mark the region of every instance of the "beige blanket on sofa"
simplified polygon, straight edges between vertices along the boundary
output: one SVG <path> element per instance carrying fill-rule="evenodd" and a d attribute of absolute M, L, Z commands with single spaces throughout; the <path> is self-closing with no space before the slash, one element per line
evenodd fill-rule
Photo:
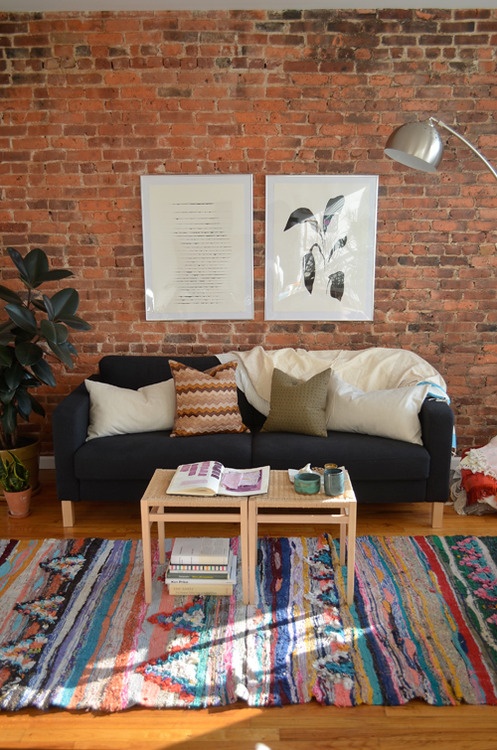
<path fill-rule="evenodd" d="M 306 380 L 329 367 L 343 380 L 364 391 L 382 390 L 410 386 L 426 381 L 438 386 L 444 391 L 446 387 L 445 381 L 435 368 L 418 355 L 408 350 L 376 347 L 356 351 L 346 350 L 310 350 L 287 348 L 273 350 L 266 350 L 261 347 L 256 347 L 248 351 L 235 351 L 218 354 L 218 358 L 221 362 L 236 361 L 238 365 L 237 370 L 237 383 L 251 404 L 263 414 L 269 414 L 272 373 L 275 367 L 301 380 Z"/>

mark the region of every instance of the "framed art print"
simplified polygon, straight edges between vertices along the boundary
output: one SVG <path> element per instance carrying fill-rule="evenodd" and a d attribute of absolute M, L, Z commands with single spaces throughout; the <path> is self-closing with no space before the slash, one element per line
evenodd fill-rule
<path fill-rule="evenodd" d="M 357 175 L 300 176 L 266 176 L 266 285 L 265 316 L 266 320 L 372 320 L 374 312 L 374 294 L 378 177 Z"/>
<path fill-rule="evenodd" d="M 146 320 L 168 320 L 253 319 L 253 242 L 252 175 L 161 175 L 141 177 L 141 190 Z"/>

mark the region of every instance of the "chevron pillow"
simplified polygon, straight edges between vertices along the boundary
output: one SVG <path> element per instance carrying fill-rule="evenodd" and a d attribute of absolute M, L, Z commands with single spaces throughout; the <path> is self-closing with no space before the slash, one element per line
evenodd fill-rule
<path fill-rule="evenodd" d="M 217 433 L 242 433 L 247 431 L 247 427 L 243 424 L 238 405 L 237 388 L 235 377 L 237 362 L 229 362 L 204 371 L 200 371 L 170 359 L 169 363 L 174 380 L 176 392 L 176 413 L 171 437 L 188 436 Z"/>

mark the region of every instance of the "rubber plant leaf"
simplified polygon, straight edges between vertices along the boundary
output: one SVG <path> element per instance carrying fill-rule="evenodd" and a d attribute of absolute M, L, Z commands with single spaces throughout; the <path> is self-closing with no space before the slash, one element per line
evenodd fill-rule
<path fill-rule="evenodd" d="M 22 367 L 18 362 L 14 360 L 10 367 L 4 372 L 4 380 L 6 385 L 8 389 L 14 391 L 22 384 L 24 377 L 24 371 Z"/>
<path fill-rule="evenodd" d="M 73 272 L 66 269 L 53 269 L 44 273 L 40 283 L 48 281 L 56 281 L 73 276 Z"/>
<path fill-rule="evenodd" d="M 23 258 L 19 252 L 12 247 L 8 247 L 7 251 L 12 261 L 16 267 L 22 279 L 29 282 L 29 274 L 25 264 Z"/>
<path fill-rule="evenodd" d="M 5 434 L 14 434 L 17 426 L 17 422 L 16 418 L 17 414 L 14 405 L 11 403 L 3 402 L 3 414 L 1 420 L 2 429 Z"/>
<path fill-rule="evenodd" d="M 7 302 L 12 304 L 22 306 L 23 302 L 20 296 L 16 293 L 7 287 L 0 285 L 0 298 Z"/>
<path fill-rule="evenodd" d="M 68 336 L 68 332 L 66 326 L 61 323 L 57 323 L 47 320 L 42 320 L 40 326 L 41 334 L 45 337 L 50 347 L 54 345 L 64 344 L 67 340 Z"/>
<path fill-rule="evenodd" d="M 57 292 L 49 299 L 45 297 L 44 298 L 45 305 L 47 305 L 47 301 L 53 313 L 50 317 L 54 320 L 59 320 L 64 319 L 66 315 L 72 316 L 76 313 L 79 303 L 79 294 L 75 289 L 67 288 Z"/>
<path fill-rule="evenodd" d="M 32 365 L 32 370 L 35 375 L 40 381 L 49 386 L 53 387 L 57 384 L 51 367 L 44 359 L 42 359 Z"/>
<path fill-rule="evenodd" d="M 315 266 L 315 261 L 313 253 L 313 248 L 304 256 L 303 261 L 303 268 L 304 284 L 307 290 L 310 294 L 312 293 L 315 279 L 315 275 L 316 271 Z"/>
<path fill-rule="evenodd" d="M 24 419 L 28 421 L 30 414 L 32 410 L 32 406 L 31 399 L 27 391 L 23 389 L 18 389 L 16 396 L 17 398 L 17 407 L 19 412 Z"/>
<path fill-rule="evenodd" d="M 47 258 L 44 252 L 40 249 L 36 248 L 27 253 L 23 258 L 18 251 L 13 248 L 7 248 L 8 252 L 19 273 L 20 277 L 27 287 L 31 288 L 35 288 L 43 282 L 44 273 L 48 272 L 49 267 Z"/>
<path fill-rule="evenodd" d="M 319 231 L 319 225 L 313 213 L 307 208 L 301 207 L 292 212 L 289 217 L 286 225 L 283 231 L 286 231 L 291 228 L 301 223 L 308 222 L 314 227 L 316 231 Z"/>
<path fill-rule="evenodd" d="M 42 283 L 44 275 L 49 269 L 48 259 L 43 251 L 37 248 L 35 248 L 26 254 L 23 260 L 28 280 L 31 286 L 36 287 Z"/>
<path fill-rule="evenodd" d="M 39 401 L 36 399 L 30 394 L 28 394 L 31 402 L 31 406 L 33 411 L 37 414 L 41 416 L 45 416 L 45 410 Z"/>
<path fill-rule="evenodd" d="M 17 326 L 31 335 L 35 335 L 37 332 L 36 320 L 34 314 L 28 309 L 11 304 L 6 304 L 5 310 L 11 319 Z"/>
<path fill-rule="evenodd" d="M 345 199 L 343 195 L 342 195 L 332 198 L 327 202 L 323 217 L 323 226 L 324 232 L 326 232 L 330 223 L 333 218 L 333 216 L 341 211 L 345 203 Z"/>
<path fill-rule="evenodd" d="M 78 316 L 73 315 L 71 316 L 64 316 L 63 320 L 65 324 L 75 330 L 85 331 L 91 329 L 91 325 Z"/>
<path fill-rule="evenodd" d="M 14 356 L 14 349 L 10 346 L 0 345 L 0 365 L 7 368 L 11 366 Z"/>
<path fill-rule="evenodd" d="M 58 359 L 70 369 L 74 368 L 74 363 L 72 359 L 70 347 L 63 343 L 61 344 L 57 344 L 49 341 L 48 343 L 52 351 Z"/>
<path fill-rule="evenodd" d="M 36 248 L 32 250 L 23 258 L 18 251 L 13 248 L 6 248 L 9 254 L 18 271 L 21 278 L 28 287 L 36 288 L 46 281 L 55 281 L 73 276 L 73 272 L 65 269 L 58 269 L 50 270 L 47 257 L 43 250 Z"/>
<path fill-rule="evenodd" d="M 15 352 L 16 357 L 19 363 L 25 367 L 31 366 L 42 358 L 45 352 L 37 345 L 28 341 L 16 345 Z"/>
<path fill-rule="evenodd" d="M 10 342 L 12 338 L 11 333 L 13 326 L 12 322 L 10 319 L 0 324 L 0 339 L 2 343 L 6 343 Z"/>

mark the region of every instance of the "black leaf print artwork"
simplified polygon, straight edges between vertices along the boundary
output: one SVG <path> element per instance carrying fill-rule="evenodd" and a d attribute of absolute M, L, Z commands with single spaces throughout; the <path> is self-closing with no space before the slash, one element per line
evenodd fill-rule
<path fill-rule="evenodd" d="M 314 257 L 313 252 L 314 247 L 318 247 L 316 243 L 311 249 L 304 257 L 303 262 L 303 266 L 304 284 L 308 292 L 312 293 L 314 283 L 315 279 L 315 272 L 316 266 Z"/>
<path fill-rule="evenodd" d="M 326 232 L 330 223 L 333 218 L 333 216 L 341 211 L 344 205 L 345 201 L 344 197 L 345 196 L 341 195 L 335 198 L 331 198 L 328 202 L 326 206 L 323 218 L 323 228 L 324 232 Z"/>
<path fill-rule="evenodd" d="M 319 232 L 319 226 L 318 222 L 315 217 L 309 209 L 305 208 L 300 208 L 291 213 L 286 225 L 284 231 L 286 231 L 296 225 L 306 222 L 310 222 L 313 227 Z"/>
<path fill-rule="evenodd" d="M 344 274 L 342 271 L 338 271 L 329 275 L 328 280 L 328 284 L 329 292 L 330 296 L 337 299 L 341 301 L 343 295 L 344 289 Z"/>
<path fill-rule="evenodd" d="M 323 288 L 325 279 L 327 279 L 326 290 L 331 297 L 341 301 L 345 286 L 345 273 L 341 270 L 329 273 L 331 264 L 339 250 L 347 245 L 347 235 L 335 239 L 331 236 L 337 223 L 333 221 L 343 209 L 345 204 L 345 198 L 342 194 L 328 200 L 321 220 L 319 214 L 313 214 L 311 210 L 303 206 L 291 212 L 284 229 L 284 232 L 298 225 L 306 224 L 310 226 L 317 235 L 318 241 L 313 244 L 303 257 L 302 266 L 304 285 L 308 292 L 312 294 L 318 272 L 323 278 Z M 319 256 L 315 255 L 317 249 Z M 332 241 L 331 248 L 328 248 Z"/>
<path fill-rule="evenodd" d="M 347 237 L 346 236 L 342 238 L 341 238 L 335 243 L 330 251 L 328 258 L 328 262 L 330 261 L 336 251 L 342 248 L 346 245 L 347 241 Z"/>

